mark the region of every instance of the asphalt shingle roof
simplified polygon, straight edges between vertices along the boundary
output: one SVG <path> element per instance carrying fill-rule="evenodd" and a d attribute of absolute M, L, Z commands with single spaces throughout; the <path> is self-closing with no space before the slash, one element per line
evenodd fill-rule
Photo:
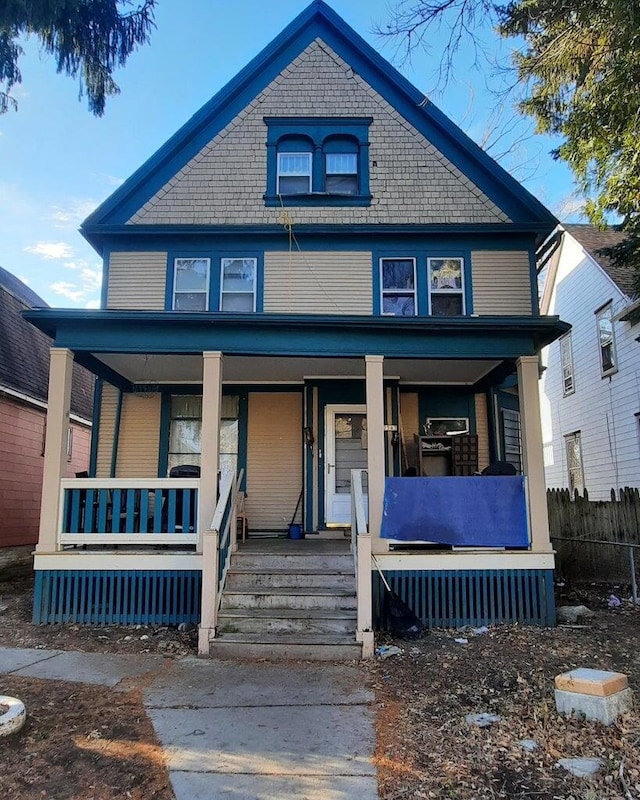
<path fill-rule="evenodd" d="M 612 265 L 610 258 L 598 251 L 604 248 L 612 247 L 622 242 L 626 237 L 626 233 L 611 229 L 601 230 L 592 225 L 582 224 L 563 224 L 562 227 L 581 244 L 588 253 L 601 267 L 624 293 L 630 297 L 634 296 L 636 292 L 634 288 L 635 270 L 631 267 Z"/>
<path fill-rule="evenodd" d="M 47 303 L 15 276 L 0 267 L 0 385 L 46 403 L 48 393 L 49 349 L 52 343 L 50 338 L 23 319 L 21 311 L 34 307 L 48 307 Z M 91 419 L 93 400 L 93 377 L 89 372 L 74 363 L 71 403 L 72 412 L 86 419 Z"/>

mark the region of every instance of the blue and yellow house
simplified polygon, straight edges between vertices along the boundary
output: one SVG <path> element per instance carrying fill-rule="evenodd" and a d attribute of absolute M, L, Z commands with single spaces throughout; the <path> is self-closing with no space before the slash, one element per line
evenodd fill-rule
<path fill-rule="evenodd" d="M 358 639 L 370 650 L 378 583 L 376 564 L 431 625 L 520 619 L 545 625 L 553 621 L 552 576 L 554 561 L 548 533 L 538 394 L 538 353 L 569 326 L 538 311 L 534 253 L 557 223 L 549 212 L 409 83 L 321 0 L 316 0 L 85 221 L 81 231 L 105 261 L 101 310 L 34 309 L 26 318 L 53 338 L 40 540 L 36 552 L 36 621 L 201 622 L 201 652 L 208 652 L 235 532 L 240 495 L 251 534 L 285 532 L 293 520 L 308 534 L 301 547 L 326 528 L 351 527 L 358 564 Z M 458 513 L 466 482 L 493 462 L 511 462 L 524 479 L 525 540 L 437 543 L 426 529 L 420 544 L 381 537 L 385 480 L 409 474 L 446 478 Z M 73 360 L 95 373 L 98 386 L 89 477 L 62 478 Z M 474 529 L 475 508 L 467 507 L 467 527 Z"/>

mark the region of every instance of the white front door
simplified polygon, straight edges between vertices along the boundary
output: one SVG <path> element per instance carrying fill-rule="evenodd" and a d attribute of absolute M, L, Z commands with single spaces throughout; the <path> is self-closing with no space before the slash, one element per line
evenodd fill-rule
<path fill-rule="evenodd" d="M 367 422 L 365 405 L 328 405 L 325 409 L 325 519 L 326 525 L 351 525 L 351 469 L 367 469 Z M 368 501 L 366 475 L 363 481 L 365 510 L 368 514 Z"/>

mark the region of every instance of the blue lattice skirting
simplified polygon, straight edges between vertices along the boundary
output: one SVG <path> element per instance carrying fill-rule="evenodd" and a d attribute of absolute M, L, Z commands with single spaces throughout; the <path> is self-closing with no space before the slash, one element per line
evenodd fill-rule
<path fill-rule="evenodd" d="M 123 570 L 119 571 L 75 570 L 37 570 L 35 576 L 33 623 L 40 624 L 68 622 L 109 625 L 198 623 L 200 619 L 201 587 L 201 572 L 197 570 Z"/>
<path fill-rule="evenodd" d="M 555 609 L 553 585 L 553 571 L 544 569 L 515 570 L 385 571 L 385 576 L 392 589 L 428 627 L 449 627 L 478 626 L 496 623 L 515 623 L 545 626 L 555 625 Z M 377 629 L 386 629 L 385 590 L 379 575 L 373 572 L 374 624 Z"/>

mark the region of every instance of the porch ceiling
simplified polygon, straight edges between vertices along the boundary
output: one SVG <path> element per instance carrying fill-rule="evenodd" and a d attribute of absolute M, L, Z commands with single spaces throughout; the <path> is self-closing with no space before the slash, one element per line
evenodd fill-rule
<path fill-rule="evenodd" d="M 328 357 L 322 358 L 234 356 L 226 355 L 223 364 L 223 378 L 225 383 L 300 383 L 309 378 L 365 378 L 365 359 Z M 183 355 L 102 353 L 94 355 L 96 359 L 132 383 L 202 383 L 202 357 L 193 355 Z M 501 361 L 489 360 L 384 359 L 384 377 L 397 378 L 406 383 L 461 384 L 475 384 L 491 371 L 500 365 Z"/>

